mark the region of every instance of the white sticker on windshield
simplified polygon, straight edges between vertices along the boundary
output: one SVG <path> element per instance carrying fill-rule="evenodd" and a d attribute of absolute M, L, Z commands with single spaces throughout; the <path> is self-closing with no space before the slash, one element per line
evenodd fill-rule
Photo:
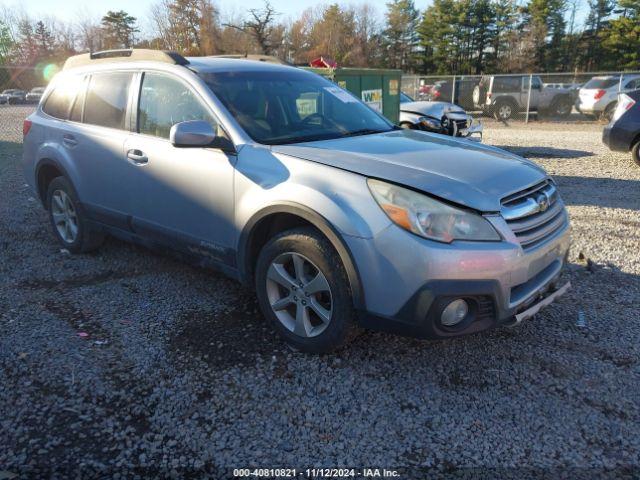
<path fill-rule="evenodd" d="M 346 91 L 338 87 L 324 87 L 324 89 L 336 97 L 344 103 L 354 103 L 358 100 Z"/>

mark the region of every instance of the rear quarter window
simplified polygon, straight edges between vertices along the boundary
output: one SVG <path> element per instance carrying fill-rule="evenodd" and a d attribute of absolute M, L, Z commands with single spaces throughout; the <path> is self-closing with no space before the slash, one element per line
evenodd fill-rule
<path fill-rule="evenodd" d="M 47 98 L 43 107 L 44 113 L 59 119 L 67 119 L 71 105 L 76 96 L 82 89 L 84 83 L 82 77 L 78 76 L 61 79 L 54 88 Z"/>
<path fill-rule="evenodd" d="M 102 73 L 92 74 L 86 96 L 84 111 L 84 123 L 106 127 L 120 129 L 124 129 L 129 92 L 132 81 L 133 74 L 130 72 L 110 72 L 108 73 Z"/>
<path fill-rule="evenodd" d="M 583 88 L 588 89 L 607 89 L 615 85 L 619 82 L 619 79 L 601 79 L 593 78 L 585 84 Z"/>
<path fill-rule="evenodd" d="M 492 90 L 497 93 L 502 92 L 519 92 L 521 88 L 522 81 L 522 77 L 516 76 L 512 77 L 494 77 L 493 86 Z"/>

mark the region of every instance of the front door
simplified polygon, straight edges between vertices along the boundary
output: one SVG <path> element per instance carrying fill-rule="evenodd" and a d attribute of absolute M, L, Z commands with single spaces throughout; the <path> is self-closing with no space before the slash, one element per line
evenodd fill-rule
<path fill-rule="evenodd" d="M 131 208 L 133 228 L 137 232 L 218 262 L 231 263 L 235 257 L 233 250 L 234 229 L 233 220 L 233 179 L 236 157 L 215 148 L 175 148 L 169 140 L 169 133 L 172 126 L 177 123 L 190 120 L 204 120 L 210 122 L 218 132 L 223 132 L 213 114 L 196 92 L 183 80 L 165 73 L 147 72 L 143 74 L 138 103 L 137 127 L 125 142 L 124 149 L 132 172 L 131 197 Z"/>

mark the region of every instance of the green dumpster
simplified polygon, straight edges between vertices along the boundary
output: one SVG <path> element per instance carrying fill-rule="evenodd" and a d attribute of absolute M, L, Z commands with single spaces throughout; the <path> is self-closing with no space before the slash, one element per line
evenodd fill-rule
<path fill-rule="evenodd" d="M 380 112 L 388 119 L 397 125 L 399 120 L 400 88 L 402 70 L 384 69 L 346 68 L 331 69 L 327 68 L 304 68 L 321 75 L 353 93 L 372 108 Z"/>

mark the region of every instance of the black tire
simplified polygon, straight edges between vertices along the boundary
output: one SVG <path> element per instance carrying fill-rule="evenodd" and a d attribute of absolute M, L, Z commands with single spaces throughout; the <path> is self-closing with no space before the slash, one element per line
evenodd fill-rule
<path fill-rule="evenodd" d="M 560 118 L 566 118 L 570 116 L 573 106 L 573 102 L 568 98 L 559 98 L 553 101 L 550 111 L 552 115 Z"/>
<path fill-rule="evenodd" d="M 612 119 L 614 113 L 617 106 L 617 102 L 613 102 L 608 105 L 602 113 L 601 115 L 601 119 L 608 122 Z"/>
<path fill-rule="evenodd" d="M 345 269 L 339 256 L 329 241 L 314 228 L 306 227 L 289 230 L 276 235 L 264 246 L 259 255 L 256 268 L 255 284 L 259 305 L 264 315 L 288 344 L 304 352 L 320 354 L 331 352 L 347 344 L 358 332 L 350 285 Z M 329 322 L 317 336 L 301 336 L 295 333 L 280 320 L 272 307 L 272 301 L 268 295 L 273 295 L 274 283 L 269 284 L 267 277 L 272 264 L 284 256 L 293 254 L 301 255 L 311 262 L 311 265 L 324 275 L 330 288 L 331 310 Z M 299 303 L 291 303 L 287 308 L 280 308 L 279 312 L 293 316 L 298 313 Z M 276 286 L 284 292 L 280 295 L 295 298 L 296 291 L 302 302 L 301 287 L 294 291 Z M 313 310 L 308 305 L 308 311 Z"/>
<path fill-rule="evenodd" d="M 85 213 L 74 189 L 71 183 L 67 178 L 61 176 L 53 179 L 48 187 L 46 197 L 46 205 L 54 234 L 63 247 L 72 253 L 85 253 L 96 249 L 103 243 L 104 237 L 104 233 L 93 230 L 88 224 Z M 65 239 L 60 232 L 54 218 L 55 208 L 52 204 L 54 201 L 54 194 L 59 195 L 62 191 L 70 201 L 74 209 L 77 228 L 77 233 L 72 241 Z"/>
<path fill-rule="evenodd" d="M 631 153 L 632 158 L 637 165 L 640 166 L 640 140 L 639 140 L 635 143 L 636 144 L 632 146 Z"/>
<path fill-rule="evenodd" d="M 496 120 L 502 121 L 506 121 L 512 118 L 515 113 L 517 113 L 517 108 L 514 101 L 506 100 L 498 100 L 493 107 L 493 115 Z"/>

